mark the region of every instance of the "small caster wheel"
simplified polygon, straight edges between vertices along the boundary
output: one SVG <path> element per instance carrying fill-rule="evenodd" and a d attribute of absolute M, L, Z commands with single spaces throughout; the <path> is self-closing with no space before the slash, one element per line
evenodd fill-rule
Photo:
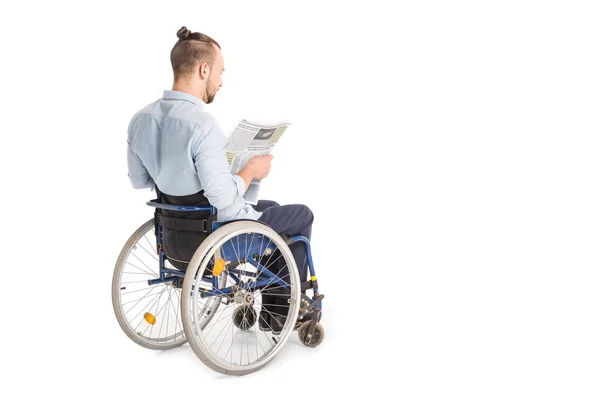
<path fill-rule="evenodd" d="M 241 330 L 245 331 L 250 329 L 255 324 L 257 320 L 257 316 L 256 312 L 253 307 L 247 306 L 243 306 L 236 309 L 233 314 L 233 322 L 235 326 Z"/>
<path fill-rule="evenodd" d="M 310 321 L 306 321 L 300 325 L 298 331 L 298 335 L 300 340 L 305 346 L 314 348 L 320 344 L 324 340 L 325 332 L 323 327 L 319 322 L 315 326 L 315 330 L 313 336 L 309 338 L 308 336 L 308 332 Z"/>

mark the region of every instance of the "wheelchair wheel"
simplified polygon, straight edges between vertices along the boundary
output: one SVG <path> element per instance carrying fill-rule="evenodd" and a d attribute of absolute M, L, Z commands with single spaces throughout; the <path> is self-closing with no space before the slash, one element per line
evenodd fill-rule
<path fill-rule="evenodd" d="M 182 316 L 185 333 L 194 352 L 207 366 L 218 372 L 225 374 L 242 375 L 258 370 L 272 360 L 285 343 L 294 329 L 300 304 L 300 279 L 292 253 L 282 238 L 268 226 L 254 221 L 237 221 L 225 225 L 211 234 L 200 246 L 189 263 L 183 285 Z M 205 317 L 203 311 L 208 301 L 218 301 L 220 306 L 217 312 L 210 314 L 211 319 Z M 207 276 L 219 277 L 225 282 L 217 289 L 206 285 Z M 273 299 L 268 303 L 262 303 L 265 298 Z M 268 324 L 267 320 L 280 323 Z"/>
<path fill-rule="evenodd" d="M 315 327 L 314 335 L 309 338 L 308 334 L 310 323 L 310 321 L 304 321 L 298 329 L 298 333 L 299 339 L 301 343 L 308 347 L 317 347 L 323 341 L 325 336 L 325 332 L 323 326 L 319 323 L 316 324 Z"/>
<path fill-rule="evenodd" d="M 187 341 L 185 335 L 182 322 L 180 305 L 181 301 L 181 291 L 172 282 L 149 285 L 147 280 L 159 278 L 159 262 L 156 246 L 154 218 L 140 227 L 129 239 L 121 251 L 115 266 L 112 285 L 112 299 L 114 311 L 120 326 L 129 338 L 138 344 L 146 348 L 163 350 L 173 348 L 183 344 Z"/>

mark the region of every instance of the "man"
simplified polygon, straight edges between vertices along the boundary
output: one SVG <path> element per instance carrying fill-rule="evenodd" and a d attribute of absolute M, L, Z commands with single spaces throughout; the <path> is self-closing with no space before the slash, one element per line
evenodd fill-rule
<path fill-rule="evenodd" d="M 170 204 L 203 206 L 210 204 L 217 209 L 218 222 L 240 219 L 258 220 L 267 224 L 277 232 L 289 236 L 302 235 L 310 239 L 313 217 L 311 210 L 303 205 L 290 205 L 280 206 L 274 202 L 262 201 L 255 207 L 245 204 L 243 196 L 251 180 L 265 178 L 270 172 L 272 156 L 255 156 L 235 175 L 231 174 L 225 151 L 227 140 L 215 118 L 204 110 L 205 104 L 211 103 L 222 84 L 221 74 L 224 70 L 224 62 L 219 43 L 202 33 L 191 33 L 185 26 L 176 33 L 179 39 L 171 51 L 171 62 L 174 74 L 173 90 L 166 90 L 162 99 L 150 104 L 135 114 L 128 127 L 128 163 L 129 177 L 134 188 L 156 188 L 159 200 Z M 163 248 L 171 264 L 183 271 L 200 242 L 209 233 L 195 232 L 185 232 L 163 228 Z M 301 281 L 306 280 L 307 270 L 304 245 L 296 242 L 291 249 L 299 269 Z M 261 329 L 266 330 L 281 324 L 282 320 L 274 321 L 276 313 L 261 313 Z M 180 219 L 198 219 L 198 214 L 163 210 L 164 216 Z M 277 304 L 277 298 L 271 300 L 263 293 L 263 304 Z"/>

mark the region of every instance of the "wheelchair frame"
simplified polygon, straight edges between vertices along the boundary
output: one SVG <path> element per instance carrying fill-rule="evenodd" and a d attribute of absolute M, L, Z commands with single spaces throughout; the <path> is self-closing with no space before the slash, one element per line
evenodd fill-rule
<path fill-rule="evenodd" d="M 325 297 L 319 294 L 317 280 L 313 264 L 309 239 L 303 236 L 297 235 L 285 241 L 289 245 L 296 242 L 302 242 L 305 247 L 310 276 L 309 286 L 303 286 L 302 289 L 313 289 L 313 298 L 301 293 L 302 299 L 308 302 L 307 310 L 316 309 L 319 313 L 322 309 L 321 300 Z M 257 268 L 259 274 L 242 271 L 246 277 L 257 278 L 261 274 L 267 277 L 257 282 L 243 284 L 237 275 L 230 270 L 230 276 L 242 290 L 254 290 L 269 284 L 276 284 L 285 288 L 289 288 L 288 284 L 251 257 L 245 261 Z M 162 248 L 162 225 L 155 223 L 157 235 L 157 247 L 159 258 L 159 278 L 147 281 L 149 285 L 171 282 L 185 277 L 185 272 L 165 267 L 165 260 L 166 256 Z M 154 199 L 145 203 L 149 206 L 160 209 L 185 212 L 196 211 L 209 212 L 212 217 L 217 211 L 213 206 L 205 207 L 171 205 L 160 203 Z M 218 289 L 218 276 L 212 275 L 212 290 L 203 292 L 203 297 L 207 297 L 219 295 L 228 295 L 232 294 L 232 288 Z M 262 242 L 257 248 L 252 246 L 252 241 L 247 253 L 252 254 L 256 253 L 262 254 L 269 248 L 268 243 L 263 249 Z M 228 223 L 212 221 L 211 232 Z M 231 245 L 231 249 L 225 247 L 226 257 L 236 251 Z M 312 305 L 313 301 L 317 304 Z"/>

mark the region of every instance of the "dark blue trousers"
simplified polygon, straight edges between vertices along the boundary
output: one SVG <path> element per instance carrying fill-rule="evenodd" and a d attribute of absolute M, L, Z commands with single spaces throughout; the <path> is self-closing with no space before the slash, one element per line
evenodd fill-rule
<path fill-rule="evenodd" d="M 284 233 L 289 237 L 300 235 L 304 236 L 310 239 L 311 235 L 312 225 L 314 218 L 312 211 L 307 206 L 298 204 L 287 205 L 281 206 L 276 202 L 268 200 L 260 200 L 254 208 L 264 214 L 258 220 L 267 224 L 275 231 L 279 233 Z M 297 265 L 301 281 L 305 281 L 307 278 L 308 268 L 305 245 L 301 242 L 296 242 L 289 246 Z"/>

